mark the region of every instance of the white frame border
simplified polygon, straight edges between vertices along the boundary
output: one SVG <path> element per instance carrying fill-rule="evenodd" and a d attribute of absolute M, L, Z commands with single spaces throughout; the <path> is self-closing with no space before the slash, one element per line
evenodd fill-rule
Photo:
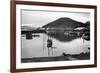
<path fill-rule="evenodd" d="M 44 6 L 29 5 L 18 5 L 17 3 L 16 8 L 16 67 L 17 69 L 28 68 L 33 68 L 48 67 L 63 66 L 68 66 L 81 65 L 85 65 L 94 64 L 94 31 L 91 30 L 94 30 L 94 11 L 95 13 L 94 9 L 89 9 L 81 8 L 77 8 L 63 7 L 58 7 Z M 81 12 L 89 12 L 90 14 L 90 23 L 91 21 L 90 25 L 91 24 L 90 28 L 91 32 L 90 30 L 91 37 L 89 38 L 93 40 L 90 41 L 91 50 L 89 51 L 91 52 L 90 55 L 90 60 L 85 60 L 71 61 L 61 61 L 51 62 L 47 62 L 35 63 L 37 62 L 31 63 L 21 63 L 21 46 L 20 48 L 21 44 L 21 37 L 20 39 L 21 35 L 21 31 L 20 33 L 21 29 L 21 26 L 20 28 L 21 22 L 20 13 L 21 9 L 29 9 L 33 10 L 31 9 L 36 10 L 49 10 L 62 11 L 66 11 Z"/>

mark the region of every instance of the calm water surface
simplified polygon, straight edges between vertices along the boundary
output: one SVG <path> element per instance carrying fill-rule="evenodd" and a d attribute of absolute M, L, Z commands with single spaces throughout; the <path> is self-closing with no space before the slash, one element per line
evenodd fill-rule
<path fill-rule="evenodd" d="M 48 53 L 47 43 L 48 35 L 44 34 L 40 34 L 39 33 L 40 37 L 33 37 L 33 39 L 31 39 L 27 40 L 25 36 L 26 35 L 21 35 L 24 37 L 21 37 L 22 41 L 22 52 L 21 50 L 22 54 L 22 58 L 27 58 L 42 57 L 48 57 Z M 56 56 L 61 56 L 63 52 L 67 54 L 79 54 L 83 52 L 85 52 L 83 53 L 89 52 L 88 48 L 90 45 L 90 41 L 86 41 L 85 39 L 84 42 L 82 38 L 77 38 L 67 42 L 62 42 L 56 39 L 52 38 L 53 43 L 53 47 L 56 47 L 52 50 L 50 50 L 50 55 L 49 56 L 53 57 Z M 52 53 L 53 50 L 53 55 Z"/>

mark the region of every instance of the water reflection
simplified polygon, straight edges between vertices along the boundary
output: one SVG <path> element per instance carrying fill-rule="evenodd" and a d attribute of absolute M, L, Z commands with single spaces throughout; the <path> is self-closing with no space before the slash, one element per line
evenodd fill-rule
<path fill-rule="evenodd" d="M 22 58 L 29 58 L 44 57 L 51 57 L 62 56 L 63 53 L 68 54 L 76 54 L 85 53 L 89 52 L 89 49 L 88 49 L 90 45 L 90 41 L 84 40 L 79 36 L 74 36 L 66 35 L 62 32 L 58 32 L 54 33 L 47 33 L 49 34 L 43 33 L 32 34 L 32 39 L 28 40 L 27 38 L 26 40 L 26 35 L 24 35 L 26 34 L 22 35 Z M 52 48 L 50 49 L 48 49 L 47 44 L 48 44 L 47 42 L 48 38 L 52 39 Z M 50 54 L 48 56 L 48 50 Z"/>
<path fill-rule="evenodd" d="M 64 32 L 58 32 L 60 31 L 53 33 L 49 33 L 45 34 L 59 41 L 60 42 L 69 42 L 77 38 L 79 38 L 81 37 L 76 35 L 72 36 L 64 34 Z"/>

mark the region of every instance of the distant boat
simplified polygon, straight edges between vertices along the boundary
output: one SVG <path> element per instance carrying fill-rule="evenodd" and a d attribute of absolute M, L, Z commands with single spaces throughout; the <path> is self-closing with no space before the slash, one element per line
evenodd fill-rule
<path fill-rule="evenodd" d="M 26 39 L 32 39 L 32 32 L 27 32 L 26 35 Z"/>

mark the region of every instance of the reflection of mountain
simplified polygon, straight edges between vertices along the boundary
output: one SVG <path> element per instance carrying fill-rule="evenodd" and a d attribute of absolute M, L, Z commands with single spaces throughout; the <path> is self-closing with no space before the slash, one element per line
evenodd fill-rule
<path fill-rule="evenodd" d="M 48 24 L 43 26 L 43 28 L 49 28 L 47 27 L 52 28 L 52 27 L 55 28 L 67 28 L 65 29 L 69 28 L 67 29 L 71 28 L 82 27 L 83 25 L 83 23 L 76 21 L 66 17 L 62 17 L 64 18 L 60 18 L 52 22 L 48 23 Z"/>
<path fill-rule="evenodd" d="M 63 42 L 67 42 L 82 36 L 82 35 L 85 29 L 87 32 L 87 27 L 88 27 L 90 23 L 89 22 L 85 23 L 85 24 L 71 19 L 66 17 L 62 17 L 64 18 L 60 18 L 52 22 L 48 23 L 48 24 L 43 26 L 43 28 L 47 28 L 48 31 L 47 34 L 52 37 L 58 40 Z M 79 30 L 77 29 L 82 28 Z M 85 25 L 86 24 L 88 25 Z M 74 30 L 75 29 L 77 30 Z"/>
<path fill-rule="evenodd" d="M 57 32 L 53 33 L 51 32 L 47 34 L 49 35 L 47 36 L 49 36 L 53 38 L 62 42 L 69 42 L 79 37 L 79 36 L 74 35 L 74 36 L 65 35 L 64 32 Z"/>

